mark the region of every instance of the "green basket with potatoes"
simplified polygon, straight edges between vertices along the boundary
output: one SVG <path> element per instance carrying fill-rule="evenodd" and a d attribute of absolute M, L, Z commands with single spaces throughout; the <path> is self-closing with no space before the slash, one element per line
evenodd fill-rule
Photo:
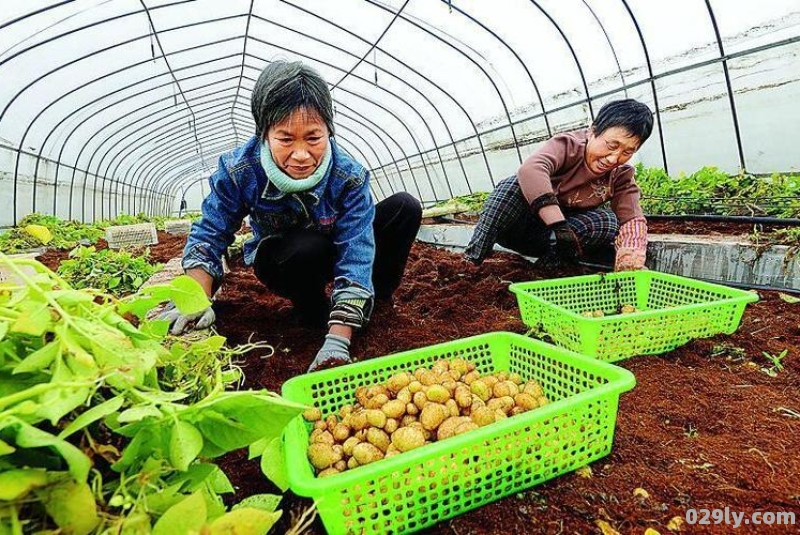
<path fill-rule="evenodd" d="M 738 328 L 746 305 L 759 300 L 756 293 L 659 272 L 644 270 L 640 271 L 572 277 L 513 284 L 508 288 L 516 294 L 523 322 L 548 334 L 556 344 L 588 356 L 611 362 L 637 355 L 664 353 L 684 344 L 693 339 L 732 333 Z M 626 306 L 635 308 L 632 313 L 620 313 Z M 585 317 L 594 312 L 602 317 Z"/>
<path fill-rule="evenodd" d="M 481 374 L 505 370 L 518 373 L 526 380 L 539 381 L 550 404 L 444 440 L 325 478 L 316 478 L 306 456 L 312 426 L 300 417 L 291 422 L 285 433 L 285 448 L 290 487 L 298 495 L 313 498 L 328 533 L 404 533 L 416 531 L 585 465 L 610 453 L 620 394 L 633 388 L 636 379 L 627 370 L 518 334 L 498 332 L 457 340 L 293 378 L 283 384 L 282 395 L 288 399 L 320 408 L 323 418 L 339 411 L 343 405 L 353 403 L 356 388 L 379 384 L 398 372 L 432 365 L 439 359 L 463 358 L 473 363 Z"/>

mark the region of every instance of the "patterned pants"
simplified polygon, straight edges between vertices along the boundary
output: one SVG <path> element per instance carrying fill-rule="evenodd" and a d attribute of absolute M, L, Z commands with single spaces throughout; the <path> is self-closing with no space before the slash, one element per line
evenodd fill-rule
<path fill-rule="evenodd" d="M 481 259 L 489 254 L 494 243 L 528 256 L 541 256 L 547 249 L 549 242 L 549 233 L 540 218 L 532 212 L 514 175 L 500 182 L 486 201 L 477 224 L 475 233 L 466 252 L 468 256 Z M 568 224 L 579 239 L 584 252 L 590 252 L 609 247 L 613 244 L 619 230 L 619 225 L 616 215 L 609 208 L 600 208 L 584 210 L 567 210 L 562 208 Z"/>

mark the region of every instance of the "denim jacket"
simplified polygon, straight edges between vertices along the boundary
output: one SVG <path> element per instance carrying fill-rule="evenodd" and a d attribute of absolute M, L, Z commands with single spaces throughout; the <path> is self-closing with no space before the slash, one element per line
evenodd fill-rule
<path fill-rule="evenodd" d="M 375 249 L 373 228 L 374 206 L 369 187 L 369 173 L 363 166 L 342 152 L 331 138 L 332 162 L 329 171 L 312 190 L 292 194 L 283 193 L 269 182 L 260 162 L 260 140 L 255 136 L 242 146 L 220 157 L 218 169 L 210 178 L 210 192 L 202 204 L 202 218 L 194 223 L 184 250 L 182 265 L 184 269 L 200 267 L 219 283 L 223 275 L 221 256 L 233 242 L 245 216 L 249 215 L 254 238 L 244 243 L 244 258 L 246 266 L 253 263 L 257 247 L 261 240 L 294 228 L 311 228 L 331 237 L 338 253 L 334 268 L 334 302 L 337 290 L 357 285 L 373 295 L 372 272 Z"/>

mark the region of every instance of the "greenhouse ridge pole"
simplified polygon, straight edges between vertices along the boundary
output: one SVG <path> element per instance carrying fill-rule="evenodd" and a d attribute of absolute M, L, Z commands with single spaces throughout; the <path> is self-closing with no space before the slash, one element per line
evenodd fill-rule
<path fill-rule="evenodd" d="M 255 0 L 251 0 L 247 17 L 245 30 L 243 47 L 241 55 L 241 61 L 239 77 L 236 87 L 236 93 L 233 105 L 232 104 L 230 119 L 233 127 L 235 139 L 239 142 L 239 137 L 235 122 L 233 119 L 234 114 L 234 110 L 238 101 L 244 69 L 247 50 L 248 39 L 253 12 L 254 4 Z M 259 133 L 261 136 L 263 133 Z"/>
<path fill-rule="evenodd" d="M 654 111 L 657 124 L 661 151 L 664 169 L 668 174 L 668 163 L 666 153 L 663 129 L 660 111 L 660 107 L 658 101 L 658 93 L 656 88 L 654 75 L 647 45 L 637 19 L 631 9 L 626 0 L 621 0 L 625 8 L 628 13 L 635 28 L 640 41 L 645 58 L 654 102 Z"/>
<path fill-rule="evenodd" d="M 726 84 L 737 145 L 740 165 L 740 172 L 746 172 L 746 167 L 736 106 L 734 93 L 732 87 L 731 80 L 723 43 L 715 15 L 709 0 L 705 0 L 705 4 L 713 27 L 722 64 L 724 76 Z"/>

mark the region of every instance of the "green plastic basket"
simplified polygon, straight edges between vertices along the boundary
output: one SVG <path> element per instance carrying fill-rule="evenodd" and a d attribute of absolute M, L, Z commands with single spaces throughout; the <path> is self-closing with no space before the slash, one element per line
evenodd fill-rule
<path fill-rule="evenodd" d="M 641 271 L 572 277 L 515 284 L 510 285 L 510 290 L 516 294 L 523 322 L 530 327 L 537 327 L 549 334 L 557 344 L 585 355 L 612 362 L 636 355 L 655 354 L 671 350 L 693 339 L 734 332 L 738 327 L 746 305 L 759 299 L 755 293 L 660 272 L 645 270 Z M 583 317 L 582 312 L 602 310 L 607 316 L 598 318 Z M 624 304 L 634 305 L 640 312 L 618 314 Z"/>
<path fill-rule="evenodd" d="M 381 383 L 397 372 L 432 365 L 437 359 L 461 357 L 474 363 L 480 373 L 506 370 L 540 382 L 551 404 L 458 436 L 329 477 L 316 479 L 306 456 L 311 426 L 299 417 L 291 422 L 285 433 L 285 450 L 291 489 L 297 494 L 313 498 L 328 533 L 402 533 L 416 531 L 580 467 L 610 453 L 620 393 L 633 389 L 636 380 L 628 371 L 522 335 L 500 332 L 467 338 L 293 378 L 283 385 L 282 393 L 288 399 L 319 407 L 324 416 L 335 413 L 345 404 L 354 403 L 354 391 L 360 386 Z"/>

